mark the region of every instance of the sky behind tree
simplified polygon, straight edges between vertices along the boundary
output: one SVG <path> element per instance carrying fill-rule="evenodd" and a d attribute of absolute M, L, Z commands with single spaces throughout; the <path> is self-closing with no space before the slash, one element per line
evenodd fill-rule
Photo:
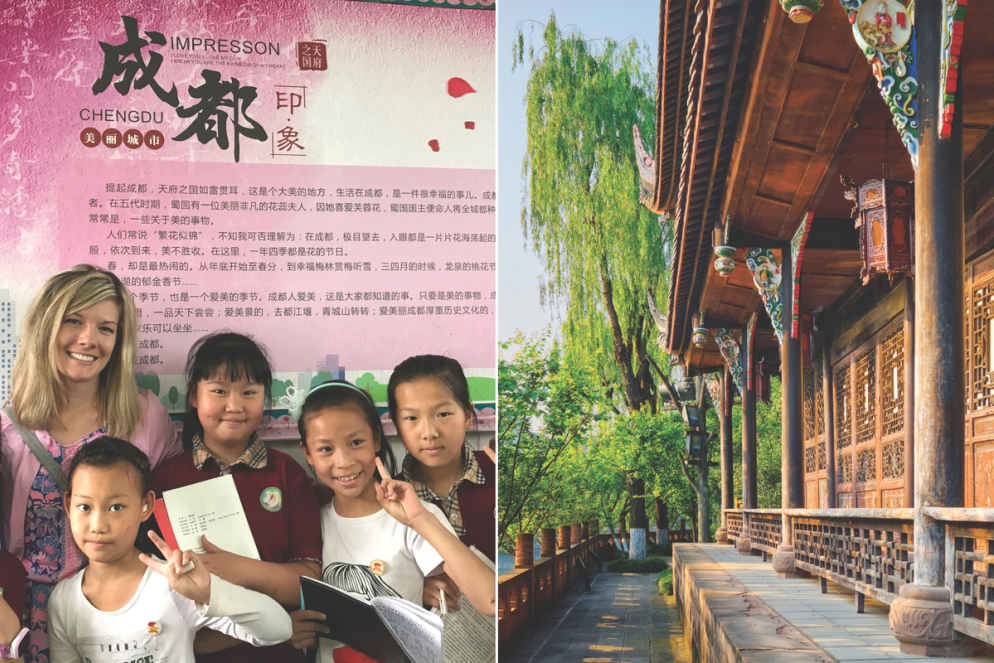
<path fill-rule="evenodd" d="M 540 44 L 544 27 L 553 11 L 561 30 L 577 29 L 589 39 L 611 38 L 621 43 L 634 39 L 649 49 L 651 63 L 656 61 L 659 21 L 659 0 L 633 0 L 622 2 L 599 0 L 500 0 L 497 14 L 498 116 L 498 340 L 503 341 L 511 337 L 517 329 L 529 334 L 551 324 L 557 332 L 564 313 L 539 304 L 539 285 L 543 267 L 539 258 L 525 243 L 520 224 L 523 185 L 521 167 L 527 142 L 524 99 L 529 67 L 528 63 L 512 72 L 512 45 L 518 25 L 522 28 L 527 39 L 531 33 L 532 43 Z"/>

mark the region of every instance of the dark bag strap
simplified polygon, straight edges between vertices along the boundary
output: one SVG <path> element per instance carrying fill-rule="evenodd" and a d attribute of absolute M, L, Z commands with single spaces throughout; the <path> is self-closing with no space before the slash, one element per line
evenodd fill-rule
<path fill-rule="evenodd" d="M 47 451 L 33 431 L 23 428 L 14 417 L 12 406 L 8 405 L 2 409 L 24 442 L 57 484 L 63 493 L 68 493 L 69 485 L 68 480 L 61 467 Z"/>

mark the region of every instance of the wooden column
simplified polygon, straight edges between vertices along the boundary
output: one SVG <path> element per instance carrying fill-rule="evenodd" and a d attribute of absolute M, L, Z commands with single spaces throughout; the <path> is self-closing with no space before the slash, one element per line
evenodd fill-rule
<path fill-rule="evenodd" d="M 942 527 L 923 516 L 917 508 L 925 506 L 963 506 L 965 418 L 964 405 L 964 252 L 962 112 L 957 111 L 950 140 L 937 139 L 940 25 L 943 20 L 940 3 L 919 3 L 916 25 L 918 29 L 919 105 L 922 128 L 915 196 L 916 274 L 914 300 L 924 314 L 915 317 L 915 396 L 921 406 L 915 415 L 915 508 L 915 583 L 940 586 L 945 578 L 942 557 L 944 534 Z"/>
<path fill-rule="evenodd" d="M 793 299 L 793 286 L 791 278 L 791 259 L 789 245 L 782 249 L 781 286 L 781 295 L 783 310 L 783 340 L 781 346 L 782 414 L 782 505 L 783 509 L 804 507 L 804 458 L 802 422 L 802 396 L 800 339 L 792 338 L 790 313 Z M 773 558 L 773 567 L 781 577 L 792 577 L 794 572 L 794 557 L 789 516 L 783 514 L 782 542 Z"/>
<path fill-rule="evenodd" d="M 716 532 L 716 543 L 727 543 L 727 526 L 725 510 L 734 508 L 734 492 L 732 435 L 733 431 L 732 412 L 733 397 L 735 386 L 729 369 L 726 367 L 722 374 L 721 384 L 722 390 L 722 395 L 719 414 L 720 420 L 720 457 L 721 501 L 722 510 L 720 527 Z"/>
<path fill-rule="evenodd" d="M 833 390 L 834 380 L 831 363 L 831 351 L 832 336 L 831 332 L 822 332 L 822 385 L 826 438 L 827 492 L 827 508 L 837 508 L 837 488 L 835 446 L 834 413 L 834 394 Z"/>
<path fill-rule="evenodd" d="M 752 365 L 753 389 L 748 388 L 748 380 L 745 386 L 742 399 L 742 500 L 744 509 L 757 509 L 757 493 L 758 489 L 757 476 L 757 447 L 756 424 L 756 389 L 758 382 L 758 363 L 753 359 Z"/>
<path fill-rule="evenodd" d="M 945 576 L 945 527 L 923 514 L 922 506 L 962 507 L 964 503 L 965 376 L 964 321 L 964 218 L 962 112 L 963 68 L 960 73 L 950 140 L 938 139 L 940 61 L 944 2 L 918 2 L 916 14 L 920 154 L 915 186 L 915 256 L 914 303 L 919 312 L 914 321 L 914 399 L 917 405 L 914 420 L 914 546 L 914 583 L 901 586 L 900 597 L 893 602 L 889 619 L 894 634 L 901 643 L 901 651 L 915 655 L 951 655 L 964 640 L 953 632 L 951 598 Z"/>
<path fill-rule="evenodd" d="M 905 433 L 904 450 L 905 471 L 904 478 L 904 508 L 914 508 L 915 465 L 914 452 L 915 426 L 915 371 L 914 367 L 915 355 L 915 305 L 914 280 L 906 277 L 904 334 L 904 435 Z"/>

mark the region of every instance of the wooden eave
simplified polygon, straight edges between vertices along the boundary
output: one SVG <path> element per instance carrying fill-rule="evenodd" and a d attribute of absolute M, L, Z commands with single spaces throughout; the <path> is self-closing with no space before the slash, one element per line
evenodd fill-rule
<path fill-rule="evenodd" d="M 693 16 L 693 34 L 685 77 L 688 91 L 685 112 L 686 117 L 679 148 L 680 167 L 674 200 L 676 256 L 672 267 L 669 297 L 669 352 L 678 352 L 689 342 L 692 307 L 700 293 L 712 251 L 710 233 L 711 222 L 717 216 L 734 144 L 739 115 L 746 96 L 756 40 L 760 37 L 766 8 L 765 0 L 733 0 L 721 3 L 699 3 L 701 10 Z M 682 109 L 669 107 L 664 103 L 656 113 L 661 119 Z"/>
<path fill-rule="evenodd" d="M 732 235 L 750 239 L 730 242 L 737 246 L 759 246 L 765 237 L 771 248 L 788 242 L 805 212 L 813 210 L 820 237 L 810 236 L 803 263 L 802 310 L 832 309 L 845 295 L 859 288 L 860 256 L 853 238 L 852 203 L 844 199 L 839 174 L 850 175 L 859 183 L 883 176 L 914 180 L 914 172 L 863 54 L 856 46 L 848 20 L 838 2 L 828 2 L 808 25 L 792 24 L 775 0 L 770 0 L 765 6 L 764 26 L 751 72 L 748 97 L 738 125 L 738 135 L 724 182 L 710 184 L 722 192 L 721 210 L 732 215 Z M 763 309 L 739 253 L 736 270 L 725 280 L 712 268 L 711 229 L 722 218 L 716 209 L 706 217 L 677 218 L 676 235 L 680 258 L 671 278 L 669 347 L 696 373 L 722 365 L 713 339 L 701 350 L 690 343 L 694 314 L 732 326 L 744 325 L 753 311 Z M 994 23 L 994 2 L 971 5 L 965 27 L 960 75 L 963 86 L 964 146 L 967 199 L 967 245 L 978 252 L 994 246 L 994 129 L 994 33 L 984 26 Z M 776 344 L 770 328 L 757 333 L 757 350 Z M 691 168 L 680 183 L 692 189 L 703 185 Z M 704 138 L 694 134 L 685 150 L 699 156 Z M 692 233 L 700 229 L 700 243 Z"/>
<path fill-rule="evenodd" d="M 650 209 L 658 214 L 665 214 L 670 212 L 675 201 L 675 188 L 684 124 L 686 117 L 687 85 L 686 76 L 693 36 L 694 24 L 692 20 L 695 14 L 691 4 L 703 4 L 703 0 L 661 0 L 657 77 L 657 107 L 655 156 L 656 180 Z"/>

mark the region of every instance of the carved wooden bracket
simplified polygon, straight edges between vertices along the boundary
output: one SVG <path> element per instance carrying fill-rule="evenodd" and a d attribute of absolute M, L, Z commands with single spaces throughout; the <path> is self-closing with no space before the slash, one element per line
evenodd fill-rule
<path fill-rule="evenodd" d="M 782 278 L 780 265 L 772 249 L 752 247 L 745 249 L 745 261 L 758 292 L 763 298 L 764 304 L 779 342 L 783 343 L 782 300 L 780 293 L 780 286 Z"/>
<path fill-rule="evenodd" d="M 917 75 L 917 50 L 913 11 L 908 9 L 901 0 L 839 0 L 848 15 L 857 44 L 863 51 L 872 69 L 882 96 L 892 113 L 894 123 L 911 157 L 913 167 L 917 170 L 919 150 L 919 136 L 917 97 L 918 86 Z"/>
<path fill-rule="evenodd" d="M 790 243 L 791 251 L 792 287 L 793 292 L 792 303 L 792 324 L 791 337 L 797 339 L 800 325 L 799 320 L 801 281 L 801 267 L 805 245 L 814 215 L 813 212 L 807 212 Z"/>

